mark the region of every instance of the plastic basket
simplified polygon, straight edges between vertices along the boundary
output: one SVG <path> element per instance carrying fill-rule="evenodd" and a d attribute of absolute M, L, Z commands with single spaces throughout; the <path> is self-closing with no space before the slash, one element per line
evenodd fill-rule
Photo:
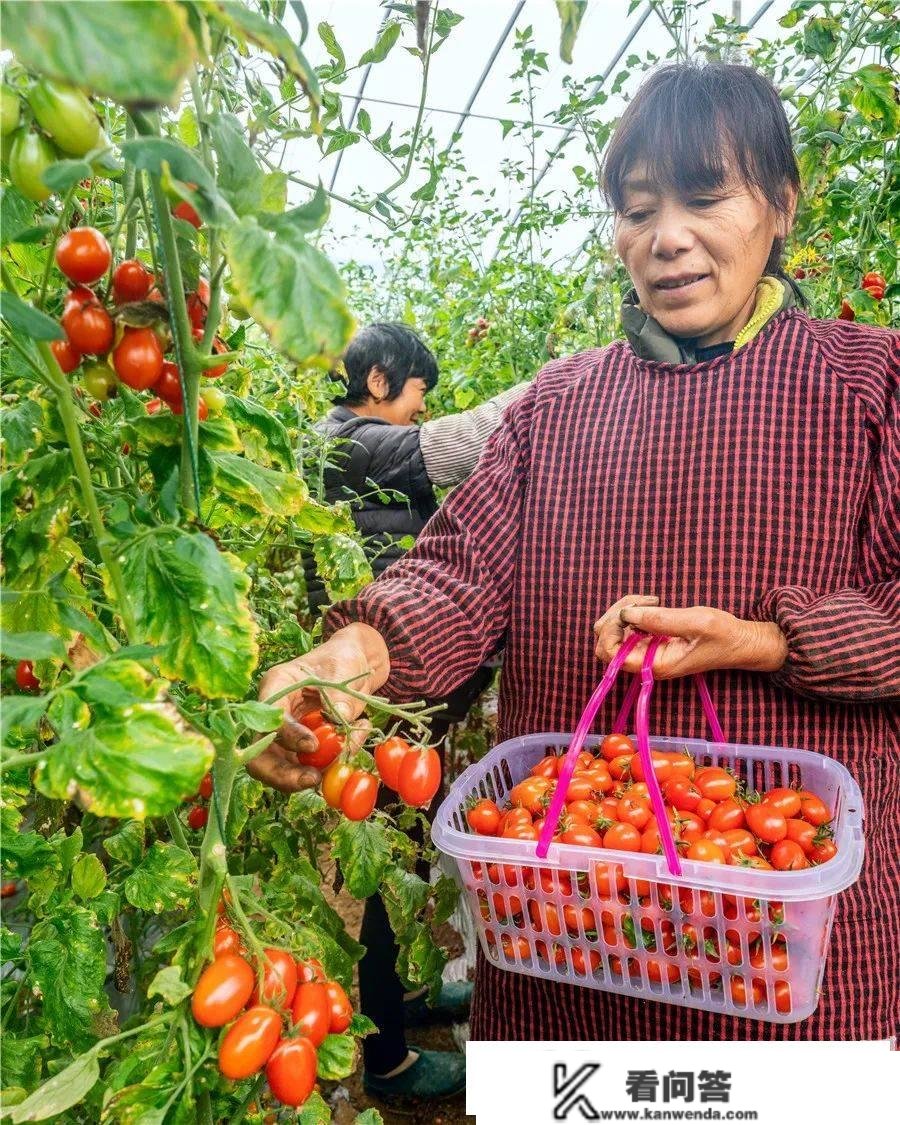
<path fill-rule="evenodd" d="M 752 790 L 801 785 L 822 797 L 830 806 L 837 853 L 828 863 L 797 871 L 770 871 L 681 860 L 681 875 L 673 875 L 665 856 L 551 844 L 545 859 L 537 858 L 535 842 L 475 835 L 466 825 L 466 806 L 471 798 L 487 797 L 502 805 L 508 793 L 544 755 L 570 748 L 576 736 L 554 733 L 523 736 L 502 743 L 456 778 L 435 819 L 431 833 L 437 849 L 455 859 L 462 887 L 472 912 L 483 951 L 491 963 L 505 970 L 657 1001 L 781 1023 L 807 1018 L 817 1006 L 838 893 L 857 881 L 863 860 L 863 805 L 858 785 L 842 764 L 805 750 L 650 737 L 651 749 L 689 752 L 698 764 L 726 766 Z M 773 943 L 787 964 L 773 967 Z M 585 747 L 597 747 L 603 736 L 583 737 Z M 751 964 L 751 946 L 761 948 L 764 955 Z M 725 951 L 740 948 L 740 960 Z"/>

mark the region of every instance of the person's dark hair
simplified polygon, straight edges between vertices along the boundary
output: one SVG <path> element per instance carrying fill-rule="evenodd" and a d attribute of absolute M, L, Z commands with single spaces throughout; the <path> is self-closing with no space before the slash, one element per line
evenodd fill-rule
<path fill-rule="evenodd" d="M 438 370 L 435 357 L 413 330 L 401 323 L 381 322 L 366 326 L 352 339 L 345 352 L 343 362 L 346 375 L 346 391 L 332 400 L 338 404 L 356 406 L 365 404 L 370 394 L 367 385 L 367 378 L 373 366 L 385 373 L 389 389 L 386 397 L 388 401 L 395 399 L 401 394 L 409 378 L 421 378 L 429 390 L 437 384 Z"/>
<path fill-rule="evenodd" d="M 616 211 L 623 211 L 626 178 L 637 163 L 645 166 L 650 182 L 685 197 L 722 187 L 734 170 L 779 212 L 787 212 L 792 189 L 799 193 L 800 178 L 784 107 L 777 90 L 766 77 L 751 67 L 737 64 L 709 63 L 668 65 L 650 74 L 624 111 L 604 156 L 602 183 L 603 192 Z M 780 263 L 784 240 L 775 237 L 765 272 L 784 276 Z"/>

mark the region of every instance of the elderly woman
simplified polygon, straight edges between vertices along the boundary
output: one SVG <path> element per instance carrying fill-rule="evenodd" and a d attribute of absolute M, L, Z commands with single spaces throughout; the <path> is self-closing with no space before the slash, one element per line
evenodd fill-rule
<path fill-rule="evenodd" d="M 734 1018 L 504 972 L 478 961 L 472 1037 L 514 1039 L 882 1039 L 895 1035 L 900 1007 L 898 861 L 900 853 L 900 569 L 898 337 L 887 330 L 807 316 L 779 272 L 779 256 L 792 221 L 799 181 L 784 110 L 771 83 L 748 67 L 718 65 L 666 67 L 651 76 L 625 111 L 607 152 L 604 188 L 615 209 L 615 245 L 634 283 L 621 315 L 626 340 L 549 364 L 495 432 L 476 471 L 432 519 L 410 554 L 357 598 L 330 611 L 327 642 L 301 659 L 270 670 L 261 686 L 267 694 L 311 671 L 331 680 L 366 672 L 367 687 L 404 700 L 452 689 L 505 637 L 500 736 L 573 728 L 602 670 L 631 628 L 668 637 L 655 656 L 655 674 L 672 682 L 653 695 L 650 729 L 675 736 L 699 735 L 704 720 L 688 675 L 705 671 L 727 736 L 734 742 L 805 747 L 841 760 L 860 782 L 866 805 L 867 857 L 860 880 L 839 897 L 821 1003 L 809 1020 L 786 1025 Z M 284 786 L 297 776 L 290 749 L 305 732 L 298 722 L 314 699 L 288 696 L 281 745 L 253 764 L 256 775 Z M 618 688 L 597 723 L 607 730 L 625 689 Z"/>

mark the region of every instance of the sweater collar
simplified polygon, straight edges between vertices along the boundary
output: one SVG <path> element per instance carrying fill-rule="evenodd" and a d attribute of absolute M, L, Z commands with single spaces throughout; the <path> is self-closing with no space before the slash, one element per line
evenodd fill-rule
<path fill-rule="evenodd" d="M 621 306 L 621 323 L 628 341 L 636 355 L 641 359 L 672 364 L 693 364 L 698 362 L 696 341 L 677 338 L 666 332 L 659 323 L 640 308 L 636 291 L 632 289 L 626 294 Z M 738 334 L 734 342 L 734 351 L 748 342 L 778 313 L 795 305 L 795 297 L 792 287 L 779 277 L 767 275 L 758 282 L 754 311 L 748 323 Z"/>

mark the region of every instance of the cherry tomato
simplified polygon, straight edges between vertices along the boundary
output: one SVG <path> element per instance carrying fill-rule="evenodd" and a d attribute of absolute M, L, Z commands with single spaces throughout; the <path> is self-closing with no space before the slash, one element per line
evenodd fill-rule
<path fill-rule="evenodd" d="M 21 102 L 17 94 L 10 88 L 3 86 L 0 90 L 0 135 L 5 137 L 11 134 L 19 127 L 21 119 Z"/>
<path fill-rule="evenodd" d="M 174 216 L 189 223 L 199 230 L 202 225 L 202 221 L 194 207 L 188 201 L 181 201 L 173 210 Z"/>
<path fill-rule="evenodd" d="M 10 179 L 17 190 L 24 196 L 34 202 L 43 202 L 51 196 L 51 190 L 44 182 L 42 176 L 45 170 L 57 161 L 58 157 L 53 145 L 42 135 L 31 131 L 25 125 L 12 134 L 8 165 Z"/>
<path fill-rule="evenodd" d="M 117 304 L 144 300 L 152 289 L 154 281 L 152 273 L 145 268 L 141 262 L 136 259 L 127 259 L 119 264 L 114 271 L 112 280 L 113 286 L 113 298 Z"/>
<path fill-rule="evenodd" d="M 340 800 L 340 808 L 345 817 L 352 821 L 363 821 L 372 813 L 376 804 L 379 784 L 378 777 L 366 770 L 358 769 L 353 772 L 344 785 Z"/>
<path fill-rule="evenodd" d="M 228 954 L 242 955 L 244 951 L 240 936 L 234 929 L 224 923 L 216 928 L 213 941 L 213 952 L 215 959 Z"/>
<path fill-rule="evenodd" d="M 214 379 L 221 377 L 227 369 L 227 363 L 222 364 L 202 369 L 202 375 L 207 378 Z M 218 337 L 213 340 L 212 349 L 212 354 L 226 354 L 230 349 Z"/>
<path fill-rule="evenodd" d="M 0 898 L 5 899 L 13 896 L 17 891 L 18 885 L 16 881 L 10 881 L 2 884 L 0 887 Z"/>
<path fill-rule="evenodd" d="M 68 339 L 52 340 L 50 346 L 57 363 L 63 373 L 68 374 L 78 367 L 81 361 L 81 355 Z"/>
<path fill-rule="evenodd" d="M 509 794 L 509 799 L 512 806 L 525 808 L 533 815 L 539 815 L 545 808 L 545 797 L 551 787 L 551 783 L 548 779 L 529 776 L 513 787 Z"/>
<path fill-rule="evenodd" d="M 82 354 L 101 355 L 109 351 L 113 343 L 114 335 L 114 327 L 112 319 L 92 296 L 92 304 L 67 303 L 61 321 L 62 326 L 72 346 Z"/>
<path fill-rule="evenodd" d="M 599 803 L 592 799 L 583 799 L 569 803 L 565 806 L 563 815 L 567 824 L 577 823 L 594 826 L 601 815 Z"/>
<path fill-rule="evenodd" d="M 831 860 L 837 853 L 837 847 L 833 840 L 826 839 L 813 845 L 808 857 L 809 861 L 814 864 L 820 864 Z"/>
<path fill-rule="evenodd" d="M 40 683 L 34 674 L 32 661 L 22 660 L 17 663 L 15 675 L 16 683 L 21 690 L 31 692 L 36 692 L 40 691 Z"/>
<path fill-rule="evenodd" d="M 282 1030 L 282 1016 L 271 1007 L 259 1005 L 250 1008 L 239 1017 L 225 1035 L 219 1049 L 219 1069 L 224 1076 L 233 1080 L 241 1080 L 258 1072 L 265 1065 L 277 1046 Z"/>
<path fill-rule="evenodd" d="M 202 397 L 198 401 L 198 418 L 201 422 L 207 419 L 209 411 L 206 403 Z M 184 414 L 183 402 L 169 404 L 173 414 L 180 415 Z"/>
<path fill-rule="evenodd" d="M 89 305 L 97 305 L 100 303 L 98 298 L 91 288 L 83 285 L 76 285 L 67 291 L 64 301 L 64 311 L 66 311 L 71 307 L 81 307 Z"/>
<path fill-rule="evenodd" d="M 255 974 L 245 958 L 231 954 L 227 954 L 213 961 L 201 974 L 192 997 L 192 1012 L 197 1023 L 205 1027 L 220 1027 L 231 1021 L 244 1007 L 252 994 L 255 983 Z"/>
<path fill-rule="evenodd" d="M 642 846 L 641 832 L 632 825 L 615 823 L 605 833 L 603 837 L 603 847 L 612 849 L 639 852 Z"/>
<path fill-rule="evenodd" d="M 56 247 L 55 254 L 56 263 L 62 272 L 70 281 L 87 285 L 99 280 L 109 268 L 112 258 L 111 249 L 104 235 L 96 228 L 79 226 L 70 230 L 61 238 Z"/>
<path fill-rule="evenodd" d="M 673 776 L 673 769 L 672 764 L 667 755 L 656 751 L 651 751 L 651 760 L 653 771 L 660 785 Z M 637 781 L 644 781 L 645 777 L 643 764 L 639 754 L 635 754 L 631 764 L 631 777 Z"/>
<path fill-rule="evenodd" d="M 196 291 L 186 295 L 186 308 L 192 329 L 204 329 L 210 300 L 210 290 L 208 281 L 204 278 L 199 278 Z"/>
<path fill-rule="evenodd" d="M 340 1034 L 347 1030 L 352 1019 L 353 1011 L 349 998 L 341 985 L 335 981 L 328 981 L 325 985 L 330 1007 L 330 1016 L 329 1033 L 334 1034 Z"/>
<path fill-rule="evenodd" d="M 251 1004 L 270 1004 L 279 1008 L 289 1008 L 293 1000 L 298 984 L 298 971 L 297 964 L 291 954 L 283 949 L 269 947 L 264 949 L 265 959 L 263 963 L 263 982 L 261 994 L 256 987 L 251 997 Z"/>
<path fill-rule="evenodd" d="M 198 791 L 198 795 L 202 798 L 208 800 L 211 798 L 213 790 L 213 780 L 211 772 L 207 772 L 201 780 Z"/>
<path fill-rule="evenodd" d="M 711 812 L 707 821 L 709 828 L 724 831 L 742 828 L 745 824 L 745 816 L 743 808 L 732 796 L 731 797 L 717 803 L 715 808 Z"/>
<path fill-rule="evenodd" d="M 400 765 L 411 748 L 407 741 L 397 736 L 392 736 L 380 743 L 374 750 L 376 766 L 383 782 L 390 788 L 396 791 L 398 787 Z"/>
<path fill-rule="evenodd" d="M 429 805 L 441 785 L 441 767 L 440 758 L 435 748 L 431 747 L 423 750 L 413 749 L 402 761 L 398 776 L 398 795 L 408 806 L 423 807 Z"/>
<path fill-rule="evenodd" d="M 334 809 L 340 809 L 341 794 L 347 781 L 354 772 L 354 768 L 345 762 L 335 761 L 325 770 L 322 781 L 321 791 L 327 805 Z"/>
<path fill-rule="evenodd" d="M 157 398 L 153 398 L 146 403 L 146 411 L 149 416 L 159 412 L 163 405 L 162 399 Z"/>
<path fill-rule="evenodd" d="M 283 1105 L 297 1107 L 303 1104 L 311 1094 L 316 1083 L 317 1061 L 316 1050 L 309 1038 L 302 1035 L 283 1039 L 277 1044 L 266 1065 L 266 1078 L 272 1095 Z"/>
<path fill-rule="evenodd" d="M 743 978 L 739 976 L 730 978 L 729 985 L 732 999 L 738 1006 L 746 1006 L 748 1002 L 747 986 Z M 765 982 L 755 978 L 751 981 L 751 1002 L 755 1006 L 765 1002 L 766 998 L 766 991 Z"/>
<path fill-rule="evenodd" d="M 788 788 L 775 788 L 765 793 L 762 799 L 762 803 L 774 808 L 786 818 L 799 817 L 801 808 L 801 799 L 798 791 Z"/>
<path fill-rule="evenodd" d="M 73 157 L 82 157 L 92 150 L 99 147 L 103 140 L 103 132 L 97 116 L 90 102 L 82 92 L 73 87 L 41 79 L 29 90 L 28 101 L 37 122 L 63 152 Z"/>
<path fill-rule="evenodd" d="M 323 964 L 316 958 L 310 958 L 306 960 L 296 960 L 298 976 L 298 984 L 314 982 L 324 982 L 327 980 Z"/>
<path fill-rule="evenodd" d="M 117 393 L 118 383 L 112 371 L 106 362 L 93 361 L 86 366 L 81 378 L 81 383 L 85 390 L 94 398 L 101 402 L 106 401 Z"/>
<path fill-rule="evenodd" d="M 703 797 L 717 802 L 727 800 L 735 795 L 737 784 L 735 778 L 725 770 L 719 767 L 706 767 L 695 774 L 694 783 Z"/>
<path fill-rule="evenodd" d="M 617 820 L 621 823 L 628 823 L 641 830 L 646 827 L 652 814 L 652 808 L 648 799 L 634 796 L 628 792 L 619 800 L 617 808 Z"/>
<path fill-rule="evenodd" d="M 552 780 L 558 776 L 558 760 L 555 755 L 548 755 L 543 758 L 530 769 L 531 776 L 542 777 Z"/>
<path fill-rule="evenodd" d="M 769 855 L 769 860 L 775 870 L 800 870 L 809 866 L 809 860 L 800 844 L 786 838 L 780 840 L 773 845 Z"/>
<path fill-rule="evenodd" d="M 576 846 L 597 848 L 603 844 L 604 840 L 594 829 L 587 825 L 575 823 L 562 832 L 560 839 L 562 843 Z"/>
<path fill-rule="evenodd" d="M 133 389 L 138 390 L 148 389 L 158 382 L 163 372 L 163 354 L 158 340 L 151 328 L 130 328 L 125 329 L 123 337 L 113 352 L 113 364 L 120 380 Z"/>
<path fill-rule="evenodd" d="M 706 797 L 702 797 L 698 803 L 695 812 L 697 816 L 706 821 L 716 806 L 716 802 Z"/>
<path fill-rule="evenodd" d="M 815 843 L 817 828 L 803 819 L 793 818 L 787 818 L 787 839 L 796 842 L 802 849 L 804 853 L 808 856 Z"/>
<path fill-rule="evenodd" d="M 687 860 L 724 864 L 726 860 L 725 851 L 721 845 L 714 841 L 701 838 L 693 842 L 688 849 L 685 856 Z"/>
<path fill-rule="evenodd" d="M 745 813 L 747 827 L 758 839 L 766 843 L 775 843 L 785 838 L 787 834 L 787 822 L 785 817 L 775 809 L 762 803 L 747 806 Z"/>
<path fill-rule="evenodd" d="M 500 813 L 496 803 L 484 797 L 468 809 L 466 816 L 469 827 L 478 834 L 491 836 L 497 833 L 500 820 Z"/>
<path fill-rule="evenodd" d="M 318 1047 L 329 1032 L 331 1017 L 331 1004 L 326 985 L 319 982 L 300 983 L 297 988 L 291 1008 L 292 1020 L 300 1033 L 308 1036 L 314 1046 Z"/>
<path fill-rule="evenodd" d="M 169 361 L 164 361 L 162 365 L 162 373 L 153 386 L 154 393 L 170 405 L 183 403 L 180 375 L 177 365 Z"/>
<path fill-rule="evenodd" d="M 193 806 L 188 814 L 187 821 L 190 828 L 196 831 L 204 828 L 208 821 L 208 809 L 201 806 Z"/>
<path fill-rule="evenodd" d="M 688 812 L 694 811 L 701 800 L 701 793 L 689 779 L 676 775 L 669 778 L 662 787 L 663 794 L 667 802 L 675 809 Z"/>
<path fill-rule="evenodd" d="M 690 754 L 680 751 L 666 752 L 666 754 L 672 769 L 672 776 L 676 776 L 691 780 L 694 776 L 696 769 L 694 760 Z"/>
<path fill-rule="evenodd" d="M 317 744 L 317 749 L 309 753 L 300 753 L 299 758 L 303 764 L 322 769 L 331 764 L 343 748 L 344 740 L 331 723 L 321 722 L 313 731 Z M 305 716 L 303 725 L 307 725 Z"/>
<path fill-rule="evenodd" d="M 216 414 L 220 413 L 227 405 L 227 397 L 225 393 L 217 387 L 212 386 L 201 389 L 200 394 L 200 398 L 207 406 L 209 413 Z"/>
<path fill-rule="evenodd" d="M 806 790 L 802 790 L 799 794 L 801 803 L 800 816 L 809 823 L 818 827 L 830 821 L 832 814 L 828 807 L 820 797 Z"/>
<path fill-rule="evenodd" d="M 738 854 L 746 856 L 757 854 L 757 845 L 753 836 L 746 828 L 726 829 L 723 834 L 730 852 L 736 855 Z"/>
<path fill-rule="evenodd" d="M 629 738 L 623 734 L 610 734 L 605 737 L 601 743 L 600 748 L 600 753 L 605 760 L 611 761 L 622 755 L 632 755 L 635 751 L 635 747 Z"/>

